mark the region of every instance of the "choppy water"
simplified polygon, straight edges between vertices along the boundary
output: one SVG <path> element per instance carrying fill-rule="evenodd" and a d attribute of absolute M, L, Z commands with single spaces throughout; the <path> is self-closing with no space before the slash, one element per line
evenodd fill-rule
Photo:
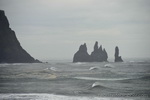
<path fill-rule="evenodd" d="M 107 62 L 95 63 L 72 63 L 68 61 L 50 61 L 49 63 L 33 64 L 24 64 L 20 63 L 14 64 L 0 64 L 0 100 L 9 100 L 13 99 L 18 100 L 56 100 L 121 100 L 119 99 L 126 100 L 150 100 L 150 61 L 131 61 L 120 63 Z"/>

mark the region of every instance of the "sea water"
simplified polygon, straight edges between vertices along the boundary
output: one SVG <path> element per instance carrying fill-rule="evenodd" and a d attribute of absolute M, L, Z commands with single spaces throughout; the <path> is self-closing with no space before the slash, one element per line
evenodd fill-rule
<path fill-rule="evenodd" d="M 35 64 L 26 63 L 0 64 L 0 100 L 57 100 L 150 100 L 150 60 L 144 60 L 138 61 L 140 60 L 132 61 L 128 61 L 120 63 L 108 62 L 104 62 L 80 63 L 82 62 L 77 63 L 73 63 L 70 61 L 49 61 L 49 63 L 33 63 Z"/>

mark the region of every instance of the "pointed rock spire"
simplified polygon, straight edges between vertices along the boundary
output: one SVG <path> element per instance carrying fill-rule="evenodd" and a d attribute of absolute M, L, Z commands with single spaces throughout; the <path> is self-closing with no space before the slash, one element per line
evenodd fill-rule
<path fill-rule="evenodd" d="M 83 52 L 87 52 L 87 47 L 85 42 L 84 44 L 80 46 L 79 51 Z"/>
<path fill-rule="evenodd" d="M 115 62 L 123 62 L 122 58 L 121 57 L 120 55 L 119 57 L 119 49 L 117 45 L 115 48 L 115 56 L 114 54 L 115 58 Z"/>
<path fill-rule="evenodd" d="M 108 55 L 105 49 L 103 49 L 103 57 L 104 61 L 107 61 L 108 57 Z"/>
<path fill-rule="evenodd" d="M 98 42 L 96 40 L 94 47 L 94 52 L 97 52 L 98 50 Z"/>
<path fill-rule="evenodd" d="M 89 62 L 90 60 L 89 61 L 90 58 L 89 53 L 88 55 L 87 50 L 86 43 L 84 43 L 84 44 L 80 46 L 78 51 L 74 54 L 73 61 L 74 62 Z"/>
<path fill-rule="evenodd" d="M 7 17 L 5 16 L 5 12 L 2 10 L 0 10 L 0 28 L 2 29 L 9 28 L 9 23 Z"/>
<path fill-rule="evenodd" d="M 99 50 L 99 52 L 102 52 L 102 45 L 100 45 Z"/>

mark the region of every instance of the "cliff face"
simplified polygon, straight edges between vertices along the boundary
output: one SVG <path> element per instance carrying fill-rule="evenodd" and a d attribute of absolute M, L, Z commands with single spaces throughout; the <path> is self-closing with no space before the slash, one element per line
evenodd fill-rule
<path fill-rule="evenodd" d="M 122 58 L 121 57 L 120 55 L 119 57 L 119 49 L 116 45 L 115 52 L 115 62 L 123 62 Z"/>
<path fill-rule="evenodd" d="M 36 60 L 25 51 L 21 46 L 18 40 L 17 39 L 17 38 L 14 31 L 9 27 L 9 23 L 6 16 L 5 15 L 4 11 L 0 10 L 0 63 L 38 63 L 41 61 Z"/>
<path fill-rule="evenodd" d="M 91 54 L 90 56 L 87 52 L 87 49 L 86 44 L 80 46 L 79 50 L 75 53 L 73 60 L 73 62 L 100 62 L 107 61 L 108 55 L 107 57 L 107 53 L 104 48 L 102 51 L 102 47 L 101 45 L 98 49 L 98 43 L 97 40 L 94 46 L 94 50 Z"/>

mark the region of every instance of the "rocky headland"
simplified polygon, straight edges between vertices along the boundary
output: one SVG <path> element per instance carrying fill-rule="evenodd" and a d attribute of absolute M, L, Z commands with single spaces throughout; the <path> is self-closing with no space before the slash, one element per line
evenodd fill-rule
<path fill-rule="evenodd" d="M 0 10 L 0 63 L 40 63 L 40 61 L 36 59 L 35 59 L 22 48 L 18 40 L 17 39 L 17 38 L 14 31 L 9 27 L 9 22 L 6 16 L 5 17 L 5 12 L 2 10 Z"/>

